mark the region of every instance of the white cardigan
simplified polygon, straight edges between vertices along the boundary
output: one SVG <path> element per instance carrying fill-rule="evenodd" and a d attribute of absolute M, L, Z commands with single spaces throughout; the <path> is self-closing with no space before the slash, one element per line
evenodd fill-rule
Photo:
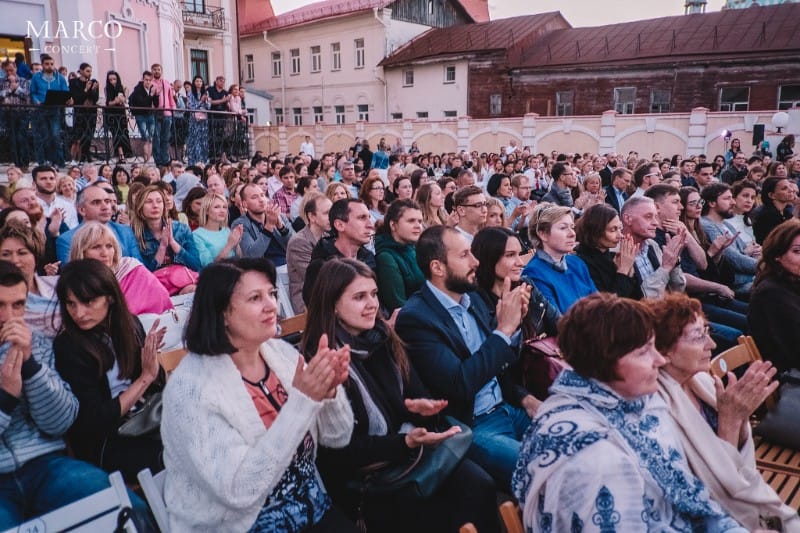
<path fill-rule="evenodd" d="M 307 432 L 311 431 L 315 443 L 334 448 L 347 446 L 353 427 L 353 414 L 344 390 L 338 390 L 335 399 L 316 402 L 291 386 L 300 354 L 284 341 L 272 339 L 261 346 L 261 354 L 271 371 L 275 373 L 288 393 L 288 399 L 270 429 L 266 430 L 230 356 L 207 356 L 189 353 L 170 377 L 164 393 L 161 429 L 166 469 L 165 497 L 172 532 L 224 531 L 245 532 L 253 525 L 266 500 L 290 464 L 298 446 Z"/>

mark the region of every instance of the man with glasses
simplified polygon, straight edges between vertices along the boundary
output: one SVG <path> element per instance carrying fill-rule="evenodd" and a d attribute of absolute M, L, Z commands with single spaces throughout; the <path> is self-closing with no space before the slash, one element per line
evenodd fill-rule
<path fill-rule="evenodd" d="M 662 175 L 661 174 L 659 165 L 656 163 L 648 163 L 638 167 L 633 174 L 633 181 L 637 188 L 635 192 L 629 197 L 632 198 L 644 196 L 645 192 L 652 186 L 660 183 Z"/>
<path fill-rule="evenodd" d="M 725 183 L 730 185 L 741 179 L 747 178 L 748 173 L 747 160 L 745 154 L 741 152 L 737 152 L 731 162 L 731 163 L 720 175 L 720 180 Z"/>
<path fill-rule="evenodd" d="M 458 214 L 458 223 L 454 228 L 471 244 L 475 234 L 484 226 L 488 212 L 488 208 L 485 195 L 480 187 L 472 185 L 457 190 L 453 196 L 455 212 Z"/>
<path fill-rule="evenodd" d="M 527 211 L 533 202 L 531 200 L 531 193 L 532 187 L 529 178 L 523 174 L 516 174 L 511 178 L 512 196 L 506 208 L 506 215 L 512 222 L 511 227 L 514 231 L 525 225 L 520 226 L 526 219 L 526 214 L 521 214 L 515 215 L 520 207 L 524 207 Z"/>

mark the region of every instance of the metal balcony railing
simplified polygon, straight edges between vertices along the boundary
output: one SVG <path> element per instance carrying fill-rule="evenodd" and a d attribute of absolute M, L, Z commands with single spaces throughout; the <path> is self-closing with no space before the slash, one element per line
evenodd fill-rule
<path fill-rule="evenodd" d="M 195 3 L 182 2 L 182 16 L 184 25 L 196 28 L 211 29 L 222 31 L 226 30 L 225 13 L 224 8 L 220 7 L 199 6 Z"/>

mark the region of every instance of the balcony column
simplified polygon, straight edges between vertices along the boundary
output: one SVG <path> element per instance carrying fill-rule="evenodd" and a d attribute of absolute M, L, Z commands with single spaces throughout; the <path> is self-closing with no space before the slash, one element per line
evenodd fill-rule
<path fill-rule="evenodd" d="M 616 142 L 615 138 L 616 134 L 616 118 L 617 112 L 614 110 L 608 110 L 603 113 L 601 117 L 600 137 L 599 148 L 599 153 L 604 154 L 616 151 Z"/>
<path fill-rule="evenodd" d="M 230 0 L 223 0 L 225 26 L 222 37 L 223 45 L 223 55 L 221 59 L 224 63 L 224 73 L 226 80 L 230 80 L 229 83 L 240 83 L 240 70 L 238 67 L 239 58 L 237 52 L 233 48 L 233 29 L 236 22 L 231 20 L 233 12 Z"/>

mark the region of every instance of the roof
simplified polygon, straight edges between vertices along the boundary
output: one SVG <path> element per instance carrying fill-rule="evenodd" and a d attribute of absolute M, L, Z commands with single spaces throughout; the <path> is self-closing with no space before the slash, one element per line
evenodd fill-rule
<path fill-rule="evenodd" d="M 387 7 L 396 0 L 322 0 L 276 16 L 268 17 L 258 22 L 240 26 L 240 35 L 246 35 L 298 25 L 323 19 L 342 16 L 362 11 Z M 460 4 L 470 18 L 476 22 L 489 20 L 488 0 L 453 0 L 458 4 Z"/>
<path fill-rule="evenodd" d="M 519 45 L 509 52 L 509 67 L 514 68 L 539 68 L 551 66 L 577 66 L 587 64 L 601 64 L 618 65 L 634 61 L 639 64 L 685 61 L 695 59 L 707 60 L 729 56 L 776 54 L 783 52 L 797 53 L 800 48 L 800 4 L 793 3 L 766 7 L 754 7 L 743 10 L 723 10 L 718 12 L 667 17 L 588 28 L 572 28 L 554 31 L 535 41 Z"/>
<path fill-rule="evenodd" d="M 245 87 L 247 96 L 254 95 L 257 97 L 263 98 L 267 100 L 273 100 L 274 96 L 267 91 Z"/>
<path fill-rule="evenodd" d="M 541 14 L 520 16 L 480 23 L 462 25 L 446 28 L 434 28 L 422 34 L 404 45 L 382 61 L 380 65 L 389 67 L 439 57 L 482 52 L 503 51 L 559 28 L 570 27 L 569 23 L 564 19 L 560 12 L 550 12 Z"/>

